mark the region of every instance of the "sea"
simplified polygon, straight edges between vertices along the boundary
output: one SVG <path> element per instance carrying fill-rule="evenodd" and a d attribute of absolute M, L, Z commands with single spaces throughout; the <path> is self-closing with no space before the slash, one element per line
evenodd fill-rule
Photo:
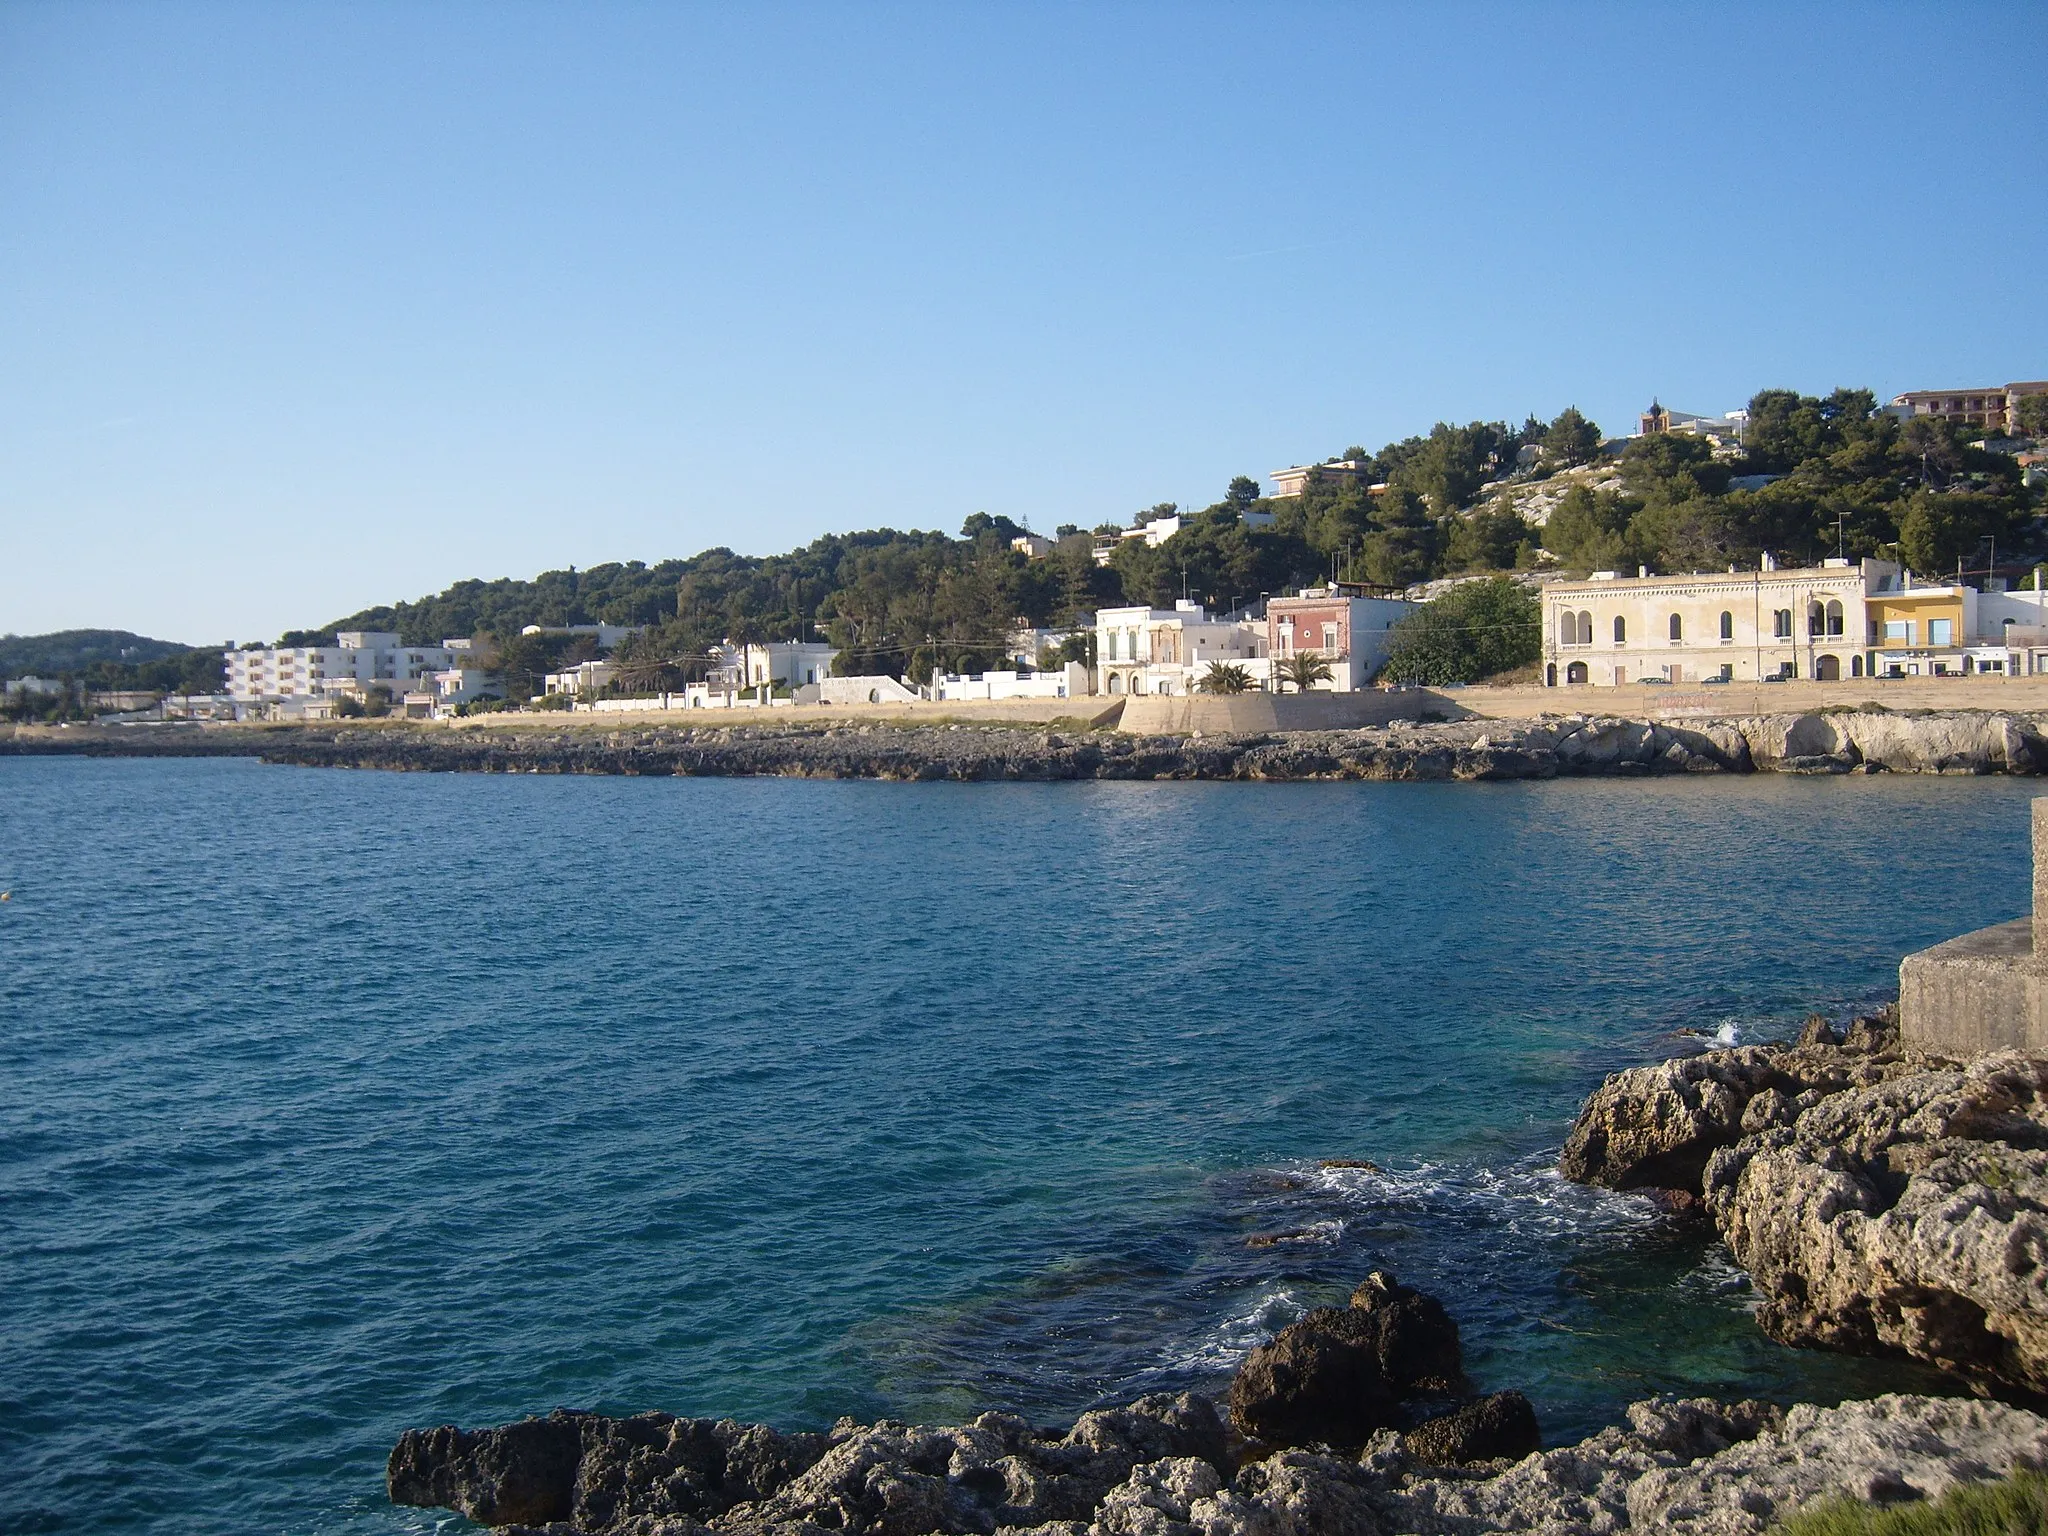
<path fill-rule="evenodd" d="M 251 761 L 0 758 L 0 1527 L 0 1531 L 384 1533 L 466 1530 L 459 1518 L 386 1503 L 384 1458 L 407 1426 L 491 1424 L 562 1406 L 827 1426 L 842 1415 L 950 1423 L 995 1407 L 1050 1425 L 1147 1392 L 1224 1389 L 1244 1351 L 1379 1268 L 1441 1296 L 1460 1326 L 1475 1387 L 1526 1391 L 1552 1443 L 1583 1436 L 1655 1393 L 1824 1400 L 1938 1385 L 1909 1365 L 1780 1348 L 1757 1333 L 1745 1280 L 1709 1235 L 1638 1198 L 1566 1185 L 1551 1170 L 1575 1108 L 1606 1072 L 1714 1044 L 1788 1037 L 1812 1011 L 1843 1018 L 1890 998 L 1903 952 L 2027 910 L 2029 782 L 2002 779 L 1705 777 L 1494 784 L 937 784 L 377 773 L 263 766 Z"/>

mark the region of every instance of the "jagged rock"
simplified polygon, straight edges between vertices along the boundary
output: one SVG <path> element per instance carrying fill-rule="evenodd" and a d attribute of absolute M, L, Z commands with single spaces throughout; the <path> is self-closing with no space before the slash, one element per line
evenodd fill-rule
<path fill-rule="evenodd" d="M 1803 1405 L 1787 1413 L 1759 1404 L 1640 1403 L 1630 1407 L 1627 1427 L 1605 1430 L 1580 1444 L 1534 1455 L 1496 1476 L 1480 1479 L 1408 1475 L 1375 1496 L 1385 1530 L 1428 1536 L 1475 1536 L 1481 1532 L 1669 1532 L 1692 1536 L 1758 1536 L 1805 1505 L 1846 1492 L 1901 1498 L 1936 1496 L 1954 1482 L 2007 1474 L 2048 1452 L 2048 1423 L 2033 1413 L 1999 1404 L 1894 1396 L 1827 1409 Z"/>
<path fill-rule="evenodd" d="M 745 1536 L 790 1536 L 827 1529 L 845 1536 L 921 1536 L 928 1532 L 991 1533 L 999 1527 L 1090 1520 L 1107 1493 L 1140 1466 L 1178 1458 L 1227 1467 L 1226 1433 L 1212 1403 L 1196 1394 L 1146 1397 L 1126 1407 L 1085 1413 L 1064 1436 L 1042 1434 L 1016 1416 L 990 1412 L 956 1429 L 842 1422 L 830 1435 L 783 1436 L 763 1427 L 647 1414 L 623 1420 L 570 1412 L 476 1433 L 449 1429 L 407 1432 L 393 1453 L 387 1482 L 393 1502 L 453 1507 L 482 1523 L 526 1527 L 566 1521 L 563 1530 L 619 1536 L 683 1536 L 700 1524 Z"/>
<path fill-rule="evenodd" d="M 1876 1018 L 1854 1022 L 1840 1046 L 1805 1040 L 1798 1047 L 1750 1046 L 1701 1053 L 1611 1075 L 1587 1100 L 1575 1122 L 1559 1160 L 1559 1170 L 1572 1180 L 1618 1189 L 1663 1188 L 1700 1193 L 1706 1164 L 1715 1151 L 1734 1144 L 1745 1133 L 1792 1122 L 1810 1102 L 1802 1095 L 1831 1093 L 1917 1069 L 1917 1062 L 1896 1056 L 1896 1022 Z"/>
<path fill-rule="evenodd" d="M 1759 1046 L 1687 1057 L 1611 1075 L 1583 1106 L 1560 1157 L 1559 1168 L 1568 1179 L 1620 1189 L 1653 1187 L 1697 1190 L 1709 1156 L 1740 1137 L 1742 1117 L 1751 1097 L 1771 1082 L 1775 1069 L 1772 1051 Z"/>
<path fill-rule="evenodd" d="M 1454 1392 L 1463 1374 L 1457 1328 L 1434 1298 L 1398 1283 L 1393 1276 L 1378 1271 L 1355 1291 L 1348 1308 L 1320 1308 L 1248 1354 L 1230 1390 L 1230 1413 L 1233 1426 L 1248 1439 L 1273 1446 L 1327 1445 L 1357 1447 L 1375 1430 L 1400 1422 L 1403 1400 L 1417 1394 Z"/>
<path fill-rule="evenodd" d="M 561 1536 L 922 1536 L 939 1532 L 1010 1536 L 1474 1536 L 1491 1532 L 1672 1532 L 1684 1536 L 1756 1536 L 1815 1500 L 1843 1492 L 1889 1500 L 1937 1496 L 1955 1482 L 1990 1478 L 2048 1460 L 2048 1419 L 1996 1402 L 1894 1396 L 1828 1408 L 1660 1400 L 1633 1404 L 1624 1424 L 1496 1471 L 1427 1467 L 1391 1432 L 1375 1437 L 1361 1460 L 1291 1449 L 1242 1465 L 1233 1478 L 1215 1456 L 1141 1453 L 1190 1432 L 1215 1432 L 1215 1415 L 1198 1399 L 1152 1399 L 1109 1415 L 1090 1415 L 1062 1440 L 1036 1435 L 1016 1419 L 992 1414 L 959 1429 L 839 1425 L 823 1458 L 773 1497 L 701 1520 L 687 1515 L 616 1510 L 600 1524 L 592 1505 L 573 1515 L 527 1515 L 525 1530 Z M 526 1455 L 545 1461 L 551 1487 L 565 1447 L 614 1442 L 610 1425 L 705 1424 L 650 1415 L 625 1421 L 561 1414 L 470 1436 L 456 1454 L 467 1464 L 489 1458 L 504 1489 Z M 1096 1477 L 1135 1454 L 1073 1514 L 1049 1515 L 1042 1504 L 991 1499 L 973 1491 L 1014 1469 L 1005 1463 L 1076 1458 Z M 400 1442 L 424 1457 L 454 1431 L 427 1431 Z M 793 1441 L 756 1427 L 734 1426 L 770 1440 Z M 421 1465 L 430 1480 L 441 1464 L 429 1459 Z"/>
<path fill-rule="evenodd" d="M 1403 1448 L 1415 1461 L 1430 1465 L 1447 1466 L 1509 1458 L 1518 1459 L 1541 1448 L 1541 1433 L 1533 1408 L 1522 1392 L 1509 1390 L 1495 1394 L 1427 1421 L 1402 1437 Z"/>
<path fill-rule="evenodd" d="M 827 1449 L 825 1435 L 781 1435 L 763 1426 L 648 1414 L 622 1419 L 559 1410 L 549 1416 L 476 1432 L 447 1427 L 405 1432 L 389 1457 L 386 1486 L 393 1503 L 455 1509 L 484 1525 L 526 1525 L 567 1520 L 589 1529 L 602 1529 L 628 1516 L 682 1516 L 704 1520 L 769 1494 L 812 1464 Z"/>
<path fill-rule="evenodd" d="M 2048 1063 L 2008 1053 L 1958 1068 L 1933 1068 L 1824 1097 L 1789 1126 L 1775 1126 L 1716 1153 L 1705 1175 L 1705 1199 L 1735 1259 L 1749 1272 L 1759 1294 L 1758 1322 L 1776 1339 L 1864 1352 L 1895 1351 L 1932 1363 L 1983 1390 L 2048 1395 L 2048 1110 Z"/>

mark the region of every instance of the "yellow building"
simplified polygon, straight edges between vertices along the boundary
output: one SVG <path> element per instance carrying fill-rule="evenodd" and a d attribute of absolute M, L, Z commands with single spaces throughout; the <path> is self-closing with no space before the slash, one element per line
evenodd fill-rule
<path fill-rule="evenodd" d="M 1925 585 L 1893 562 L 1830 560 L 1814 568 L 1779 570 L 1767 556 L 1757 570 L 1627 578 L 1597 572 L 1590 580 L 1550 583 L 1543 589 L 1544 679 L 1547 686 L 1807 680 L 1984 674 L 2035 675 L 2048 669 L 2048 593 L 1979 592 L 1965 585 Z"/>
<path fill-rule="evenodd" d="M 1904 578 L 1900 567 L 1889 562 L 1832 560 L 1816 568 L 1780 570 L 1767 557 L 1758 570 L 1627 578 L 1601 571 L 1588 580 L 1547 584 L 1543 590 L 1545 683 L 1550 686 L 1753 681 L 1796 677 L 1829 680 L 1866 675 L 1868 638 L 1865 603 L 1871 592 L 1897 590 Z"/>

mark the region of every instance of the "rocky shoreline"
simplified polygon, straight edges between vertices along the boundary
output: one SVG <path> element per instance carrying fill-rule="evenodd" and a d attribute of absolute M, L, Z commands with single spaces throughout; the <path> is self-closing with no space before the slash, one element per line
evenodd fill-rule
<path fill-rule="evenodd" d="M 900 781 L 1221 780 L 1480 781 L 1690 773 L 1840 773 L 2033 774 L 2048 772 L 2048 716 L 1972 711 L 1908 713 L 1852 711 L 1654 722 L 1593 715 L 1390 725 L 1352 730 L 1201 736 L 1138 736 L 1113 731 L 974 724 L 867 724 L 842 721 L 784 721 L 696 726 L 675 724 L 451 727 L 441 724 L 36 730 L 0 735 L 0 754 L 73 753 L 128 756 L 241 755 L 283 765 L 397 770 L 674 776 L 769 776 Z"/>
<path fill-rule="evenodd" d="M 1566 1178 L 1655 1195 L 1681 1219 L 1711 1220 L 1757 1288 L 1759 1326 L 1785 1343 L 1915 1358 L 1949 1374 L 1965 1397 L 1888 1396 L 1834 1406 L 1651 1400 L 1630 1405 L 1624 1422 L 1573 1445 L 1543 1450 L 1536 1415 L 1518 1391 L 1477 1395 L 1465 1375 L 1457 1325 L 1436 1300 L 1377 1272 L 1342 1307 L 1315 1310 L 1245 1357 L 1223 1406 L 1191 1392 L 1086 1414 L 1062 1433 L 993 1412 L 957 1428 L 842 1422 L 821 1435 L 649 1413 L 625 1419 L 563 1412 L 494 1429 L 408 1431 L 392 1453 L 386 1479 L 394 1502 L 454 1508 L 488 1525 L 570 1536 L 1366 1536 L 1655 1531 L 1757 1536 L 1806 1505 L 1845 1493 L 1882 1503 L 1936 1497 L 1949 1486 L 2048 1464 L 2048 1280 L 2048 1062 L 2008 1053 L 1962 1064 L 1902 1048 L 1894 1019 L 1882 1014 L 1837 1030 L 1816 1017 L 1795 1044 L 1716 1050 L 1611 1075 L 1585 1103 L 1559 1161 Z"/>

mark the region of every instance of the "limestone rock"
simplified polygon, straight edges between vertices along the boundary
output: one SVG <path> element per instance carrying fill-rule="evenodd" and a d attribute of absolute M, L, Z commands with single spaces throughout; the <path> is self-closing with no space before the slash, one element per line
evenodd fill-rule
<path fill-rule="evenodd" d="M 661 1443 L 656 1429 L 717 1424 L 649 1415 L 622 1421 L 566 1413 L 486 1432 L 428 1431 L 406 1436 L 407 1463 L 429 1481 L 455 1464 L 434 1459 L 447 1451 L 471 1474 L 488 1461 L 498 1502 L 470 1501 L 504 1529 L 559 1536 L 1073 1536 L 1476 1536 L 1489 1532 L 1575 1533 L 1672 1532 L 1684 1536 L 1757 1536 L 1810 1502 L 1844 1491 L 1880 1499 L 1936 1497 L 1953 1483 L 2006 1475 L 2018 1466 L 2048 1462 L 2048 1419 L 1996 1402 L 1892 1396 L 1830 1409 L 1660 1400 L 1632 1404 L 1625 1422 L 1574 1445 L 1531 1454 L 1498 1471 L 1423 1466 L 1392 1433 L 1376 1437 L 1361 1459 L 1290 1449 L 1241 1466 L 1234 1475 L 1216 1455 L 1144 1451 L 1218 1430 L 1214 1412 L 1198 1398 L 1152 1399 L 1079 1422 L 1066 1437 L 1041 1436 L 1013 1417 L 992 1413 L 958 1429 L 839 1425 L 821 1459 L 768 1498 L 701 1519 L 684 1513 L 559 1505 L 561 1462 L 571 1448 L 624 1444 L 618 1425 L 635 1425 L 646 1446 Z M 732 1426 L 725 1439 L 765 1449 L 804 1441 L 755 1426 Z M 1061 1499 L 1027 1496 L 1034 1477 L 1064 1477 L 1067 1514 L 1049 1512 Z M 522 1504 L 513 1485 L 554 1491 Z"/>
<path fill-rule="evenodd" d="M 1390 1275 L 1377 1273 L 1355 1291 L 1350 1307 L 1317 1309 L 1247 1355 L 1230 1390 L 1230 1416 L 1233 1427 L 1247 1439 L 1271 1446 L 1359 1446 L 1376 1430 L 1401 1422 L 1403 1400 L 1416 1394 L 1454 1392 L 1463 1372 L 1457 1328 L 1434 1298 L 1400 1284 Z"/>
<path fill-rule="evenodd" d="M 624 1420 L 568 1412 L 483 1432 L 446 1429 L 407 1432 L 393 1453 L 387 1482 L 393 1503 L 452 1507 L 487 1525 L 526 1527 L 560 1523 L 564 1531 L 622 1536 L 684 1536 L 704 1526 L 741 1536 L 790 1536 L 826 1528 L 846 1536 L 922 1536 L 929 1532 L 989 1533 L 1001 1527 L 1091 1520 L 1105 1496 L 1141 1466 L 1180 1458 L 1219 1469 L 1228 1464 L 1224 1428 L 1209 1399 L 1185 1394 L 1144 1398 L 1126 1407 L 1084 1414 L 1064 1436 L 1042 1434 L 1018 1417 L 990 1412 L 958 1428 L 843 1423 L 829 1435 L 780 1435 L 766 1427 L 647 1414 Z"/>
<path fill-rule="evenodd" d="M 1788 1126 L 1776 1126 L 1715 1153 L 1704 1180 L 1706 1201 L 1734 1257 L 1753 1277 L 1760 1299 L 1758 1322 L 1782 1341 L 1907 1354 L 1954 1373 L 1982 1390 L 2048 1394 L 2048 1106 L 2048 1063 L 2008 1053 L 1960 1067 L 1933 1068 L 1827 1096 Z"/>
<path fill-rule="evenodd" d="M 1541 1448 L 1540 1428 L 1532 1406 L 1522 1393 L 1510 1390 L 1495 1394 L 1428 1421 L 1401 1437 L 1404 1451 L 1417 1462 L 1445 1467 L 1507 1458 L 1516 1460 Z"/>
<path fill-rule="evenodd" d="M 1621 1189 L 1655 1187 L 1696 1190 L 1711 1153 L 1738 1140 L 1749 1099 L 1772 1083 L 1776 1071 L 1773 1052 L 1760 1046 L 1676 1059 L 1610 1076 L 1582 1107 L 1559 1160 L 1560 1171 L 1574 1181 Z"/>
<path fill-rule="evenodd" d="M 1896 1021 L 1882 1016 L 1853 1022 L 1840 1045 L 1825 1043 L 1827 1027 L 1809 1028 L 1798 1047 L 1752 1046 L 1705 1052 L 1611 1075 L 1588 1099 L 1569 1134 L 1559 1162 L 1560 1171 L 1573 1180 L 1617 1189 L 1662 1188 L 1700 1193 L 1708 1158 L 1748 1133 L 1793 1121 L 1814 1101 L 1806 1095 L 1824 1095 L 1916 1070 L 1921 1063 L 1898 1055 Z"/>
<path fill-rule="evenodd" d="M 1936 1496 L 1954 1482 L 2003 1475 L 2048 1453 L 2048 1420 L 2002 1404 L 1894 1396 L 1827 1409 L 1803 1405 L 1785 1414 L 1761 1404 L 1720 1405 L 1705 1401 L 1634 1404 L 1627 1427 L 1606 1430 L 1574 1446 L 1533 1455 L 1496 1476 L 1480 1479 L 1409 1475 L 1374 1495 L 1385 1530 L 1428 1536 L 1475 1536 L 1481 1532 L 1669 1532 L 1689 1536 L 1758 1536 L 1806 1505 L 1847 1491 L 1893 1499 Z"/>

